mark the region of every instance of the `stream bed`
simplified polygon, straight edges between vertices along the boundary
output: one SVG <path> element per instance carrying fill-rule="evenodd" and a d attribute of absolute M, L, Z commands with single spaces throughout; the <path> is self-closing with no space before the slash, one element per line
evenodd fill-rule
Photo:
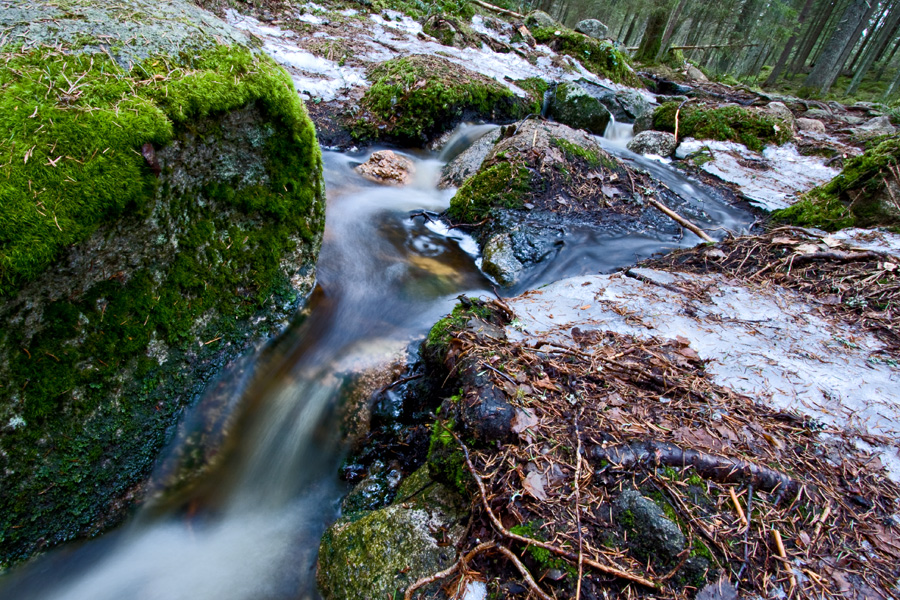
<path fill-rule="evenodd" d="M 315 560 L 323 529 L 338 516 L 338 505 L 347 487 L 336 477 L 343 455 L 338 406 L 343 382 L 355 373 L 402 358 L 433 323 L 452 308 L 459 294 L 492 295 L 494 284 L 478 270 L 477 244 L 465 234 L 419 216 L 422 211 L 441 212 L 448 206 L 452 191 L 435 188 L 442 163 L 431 156 L 411 155 L 417 166 L 416 182 L 404 188 L 383 187 L 367 182 L 352 170 L 369 155 L 324 152 L 328 194 L 327 226 L 318 268 L 318 286 L 304 315 L 256 356 L 246 358 L 238 371 L 223 374 L 209 389 L 242 417 L 226 432 L 232 452 L 206 483 L 173 507 L 151 502 L 127 524 L 100 538 L 51 552 L 0 579 L 0 598 L 74 600 L 164 599 L 168 600 L 316 598 Z M 556 257 L 537 268 L 515 293 L 574 275 L 608 273 L 652 254 L 698 243 L 692 233 L 674 237 L 647 231 L 587 229 L 566 231 Z M 700 224 L 718 236 L 747 231 L 754 218 L 747 212 L 728 205 L 719 194 L 662 163 L 628 153 L 617 143 L 605 141 L 606 148 L 643 168 L 689 202 L 698 204 L 706 222 Z M 183 422 L 188 429 L 194 422 L 189 414 Z M 178 455 L 177 440 L 170 452 Z"/>

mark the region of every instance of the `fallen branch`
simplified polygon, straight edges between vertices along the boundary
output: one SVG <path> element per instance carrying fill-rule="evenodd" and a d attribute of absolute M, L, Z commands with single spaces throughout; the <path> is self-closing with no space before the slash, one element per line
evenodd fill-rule
<path fill-rule="evenodd" d="M 486 9 L 496 13 L 511 16 L 520 19 L 524 19 L 525 15 L 484 2 L 481 0 L 472 0 L 472 4 L 473 3 Z"/>
<path fill-rule="evenodd" d="M 652 198 L 647 198 L 649 203 L 678 223 L 678 224 L 694 233 L 706 242 L 714 243 L 716 241 L 697 226 L 673 211 L 658 201 Z"/>
<path fill-rule="evenodd" d="M 464 556 L 462 556 L 452 565 L 444 570 L 418 580 L 409 586 L 404 595 L 404 600 L 411 600 L 414 591 L 429 584 L 449 576 L 456 572 L 460 567 L 465 565 L 469 562 L 479 553 L 490 548 L 495 547 L 495 542 L 489 541 L 480 544 Z"/>
<path fill-rule="evenodd" d="M 495 548 L 507 557 L 517 568 L 531 589 L 537 596 L 543 600 L 555 600 L 544 592 L 543 592 L 537 584 L 528 570 L 513 552 L 504 546 L 496 545 Z"/>
<path fill-rule="evenodd" d="M 879 253 L 870 251 L 858 252 L 828 251 L 822 251 L 820 252 L 814 252 L 806 254 L 800 254 L 794 255 L 791 259 L 792 264 L 801 264 L 818 260 L 827 260 L 839 262 L 851 262 L 865 260 L 882 260 L 886 257 Z"/>
<path fill-rule="evenodd" d="M 467 468 L 473 477 L 479 490 L 483 506 L 493 526 L 501 535 L 528 545 L 536 546 L 542 548 L 573 561 L 578 561 L 578 555 L 545 542 L 513 533 L 504 527 L 489 506 L 486 490 L 482 479 L 475 469 L 466 446 L 454 432 L 450 430 L 450 434 L 454 437 L 464 453 Z M 631 581 L 652 588 L 659 588 L 658 584 L 644 577 L 617 568 L 602 564 L 590 558 L 582 557 L 583 563 L 595 568 L 599 571 Z"/>
<path fill-rule="evenodd" d="M 595 462 L 605 461 L 620 468 L 631 468 L 643 464 L 676 467 L 692 466 L 700 476 L 723 483 L 735 483 L 748 481 L 756 487 L 769 491 L 777 490 L 781 493 L 796 494 L 801 487 L 800 483 L 778 471 L 736 458 L 717 456 L 690 449 L 686 450 L 667 442 L 650 441 L 604 447 L 596 446 L 591 449 L 589 456 Z"/>

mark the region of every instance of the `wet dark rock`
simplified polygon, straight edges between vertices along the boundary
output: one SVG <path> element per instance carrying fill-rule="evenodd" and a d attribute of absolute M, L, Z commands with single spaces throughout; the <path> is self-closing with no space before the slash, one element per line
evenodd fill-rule
<path fill-rule="evenodd" d="M 596 19 L 585 19 L 576 24 L 574 30 L 596 39 L 605 39 L 609 37 L 608 27 L 600 21 Z"/>
<path fill-rule="evenodd" d="M 582 129 L 597 135 L 603 135 L 611 118 L 610 112 L 598 99 L 594 97 L 583 87 L 575 83 L 566 82 L 558 85 L 553 95 L 549 109 L 549 113 L 556 121 L 577 129 Z"/>
<path fill-rule="evenodd" d="M 592 96 L 601 102 L 619 123 L 631 123 L 652 111 L 650 103 L 644 95 L 637 91 L 628 89 L 618 91 L 586 80 L 581 80 L 577 82 Z"/>
<path fill-rule="evenodd" d="M 627 144 L 627 148 L 633 152 L 641 154 L 651 154 L 666 157 L 671 156 L 675 151 L 678 144 L 673 133 L 654 131 L 643 131 L 638 134 Z"/>
<path fill-rule="evenodd" d="M 629 544 L 636 555 L 642 559 L 649 559 L 662 566 L 674 564 L 679 555 L 687 546 L 687 542 L 678 525 L 667 517 L 662 509 L 652 500 L 633 490 L 624 490 L 614 502 L 616 520 L 628 533 Z"/>
<path fill-rule="evenodd" d="M 482 269 L 484 273 L 496 280 L 501 286 L 510 287 L 517 285 L 533 266 L 553 258 L 563 244 L 564 228 L 548 223 L 541 226 L 536 223 L 525 224 L 509 219 L 502 219 L 503 224 L 494 227 L 499 231 L 489 236 L 483 246 L 483 258 Z"/>

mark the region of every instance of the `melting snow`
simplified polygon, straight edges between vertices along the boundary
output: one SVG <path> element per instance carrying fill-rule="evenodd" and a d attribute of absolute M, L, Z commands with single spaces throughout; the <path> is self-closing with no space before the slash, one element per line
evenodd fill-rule
<path fill-rule="evenodd" d="M 704 360 L 710 361 L 706 370 L 718 383 L 767 402 L 780 409 L 800 412 L 852 433 L 882 435 L 900 443 L 896 425 L 900 420 L 900 369 L 869 358 L 884 345 L 872 335 L 842 323 L 822 319 L 803 297 L 787 290 L 758 288 L 751 290 L 715 275 L 689 275 L 633 268 L 632 272 L 644 280 L 622 274 L 570 278 L 509 301 L 523 330 L 508 329 L 509 338 L 534 343 L 541 339 L 571 343 L 571 327 L 594 328 L 638 336 L 685 337 Z M 859 439 L 858 446 L 877 452 L 893 479 L 900 481 L 900 460 L 895 449 L 887 446 L 872 449 Z M 702 290 L 707 299 L 702 301 L 678 292 L 679 288 Z"/>
<path fill-rule="evenodd" d="M 748 149 L 743 144 L 709 140 L 704 141 L 688 138 L 681 143 L 676 151 L 676 157 L 685 158 L 705 148 L 709 149 L 714 160 L 703 164 L 702 169 L 724 181 L 735 184 L 754 206 L 770 211 L 786 208 L 793 203 L 795 195 L 827 182 L 839 174 L 839 170 L 824 166 L 821 158 L 800 155 L 793 144 L 767 147 L 761 155 Z"/>

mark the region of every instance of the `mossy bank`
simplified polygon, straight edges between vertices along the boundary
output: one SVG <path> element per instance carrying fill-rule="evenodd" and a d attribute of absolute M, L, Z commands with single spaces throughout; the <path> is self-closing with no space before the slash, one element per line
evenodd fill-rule
<path fill-rule="evenodd" d="M 0 489 L 0 568 L 67 540 L 92 535 L 120 520 L 142 495 L 142 485 L 178 417 L 221 366 L 279 328 L 310 291 L 324 224 L 324 190 L 314 129 L 287 73 L 249 46 L 243 35 L 190 3 L 128 0 L 111 5 L 30 1 L 0 2 L 0 26 L 5 32 L 0 79 L 0 320 Z"/>

